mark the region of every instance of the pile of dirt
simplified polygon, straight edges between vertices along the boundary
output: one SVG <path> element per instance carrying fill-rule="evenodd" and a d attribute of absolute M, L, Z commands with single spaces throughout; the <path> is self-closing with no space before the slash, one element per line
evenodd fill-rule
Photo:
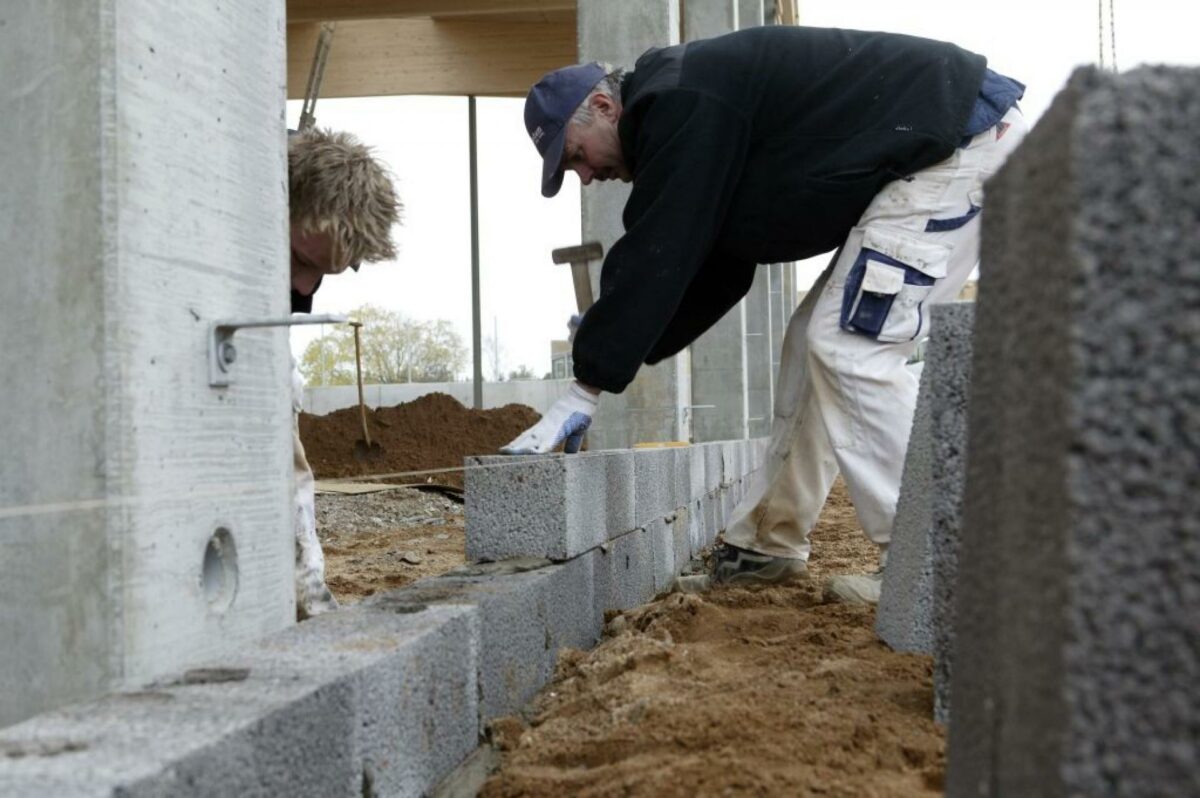
<path fill-rule="evenodd" d="M 715 795 L 940 796 L 944 769 L 944 735 L 932 720 L 931 658 L 892 652 L 874 635 L 874 609 L 825 602 L 821 582 L 834 573 L 873 569 L 877 553 L 861 532 L 840 479 L 813 533 L 812 579 L 793 586 L 717 589 L 702 596 L 675 594 L 610 620 L 604 641 L 592 652 L 564 651 L 557 677 L 536 699 L 529 722 L 512 716 L 491 724 L 494 743 L 503 751 L 502 766 L 485 785 L 482 796 L 676 796 Z"/>
<path fill-rule="evenodd" d="M 379 457 L 366 462 L 355 458 L 354 443 L 363 437 L 358 406 L 341 409 L 323 416 L 300 414 L 300 438 L 316 478 L 323 479 L 460 467 L 465 455 L 492 454 L 540 419 L 540 415 L 529 406 L 514 404 L 488 410 L 470 410 L 446 393 L 431 393 L 407 403 L 367 411 L 367 422 L 372 442 L 378 441 L 383 451 Z M 456 472 L 398 481 L 439 483 L 462 487 L 462 472 Z"/>

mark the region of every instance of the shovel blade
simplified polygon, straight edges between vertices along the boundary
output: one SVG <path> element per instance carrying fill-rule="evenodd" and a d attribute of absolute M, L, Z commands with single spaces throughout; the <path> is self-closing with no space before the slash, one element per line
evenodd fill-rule
<path fill-rule="evenodd" d="M 354 445 L 354 455 L 357 460 L 361 462 L 373 462 L 382 459 L 384 453 L 379 443 L 374 441 L 369 444 L 363 439 L 357 439 Z"/>

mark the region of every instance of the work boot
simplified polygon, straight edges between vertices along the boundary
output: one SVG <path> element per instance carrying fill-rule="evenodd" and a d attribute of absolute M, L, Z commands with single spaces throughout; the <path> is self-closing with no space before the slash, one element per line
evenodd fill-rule
<path fill-rule="evenodd" d="M 783 584 L 807 579 L 807 565 L 803 559 L 778 557 L 762 554 L 728 544 L 721 544 L 714 550 L 714 563 L 709 573 L 696 576 L 683 576 L 678 578 L 676 585 L 681 592 L 702 592 L 717 584 L 740 585 L 763 584 Z"/>
<path fill-rule="evenodd" d="M 826 583 L 824 594 L 827 600 L 858 605 L 877 605 L 880 597 L 883 574 L 883 568 L 873 573 L 841 575 L 833 577 Z"/>

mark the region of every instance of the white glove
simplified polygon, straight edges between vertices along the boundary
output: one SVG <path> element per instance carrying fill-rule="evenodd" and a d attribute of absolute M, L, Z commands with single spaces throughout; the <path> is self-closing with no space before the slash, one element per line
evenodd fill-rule
<path fill-rule="evenodd" d="M 572 342 L 583 318 L 583 314 L 572 314 L 567 323 L 569 333 L 567 341 Z"/>
<path fill-rule="evenodd" d="M 499 450 L 503 453 L 511 455 L 548 453 L 565 441 L 564 452 L 568 454 L 577 453 L 581 447 L 584 434 L 590 425 L 598 404 L 598 397 L 581 387 L 578 381 L 573 381 L 569 387 L 568 392 L 551 407 L 539 422 Z"/>

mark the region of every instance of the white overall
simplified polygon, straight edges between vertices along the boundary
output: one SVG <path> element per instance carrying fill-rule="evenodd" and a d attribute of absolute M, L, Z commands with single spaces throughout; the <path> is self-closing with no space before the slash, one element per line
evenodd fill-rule
<path fill-rule="evenodd" d="M 755 474 L 744 500 L 734 509 L 724 536 L 727 543 L 767 555 L 807 560 L 810 552 L 809 533 L 840 470 L 866 535 L 881 548 L 881 565 L 885 563 L 919 383 L 905 363 L 929 334 L 929 305 L 954 300 L 977 264 L 983 185 L 1024 137 L 1028 126 L 1015 107 L 996 126 L 978 135 L 948 159 L 907 179 L 890 182 L 874 199 L 842 247 L 789 320 L 784 340 L 766 465 Z"/>

